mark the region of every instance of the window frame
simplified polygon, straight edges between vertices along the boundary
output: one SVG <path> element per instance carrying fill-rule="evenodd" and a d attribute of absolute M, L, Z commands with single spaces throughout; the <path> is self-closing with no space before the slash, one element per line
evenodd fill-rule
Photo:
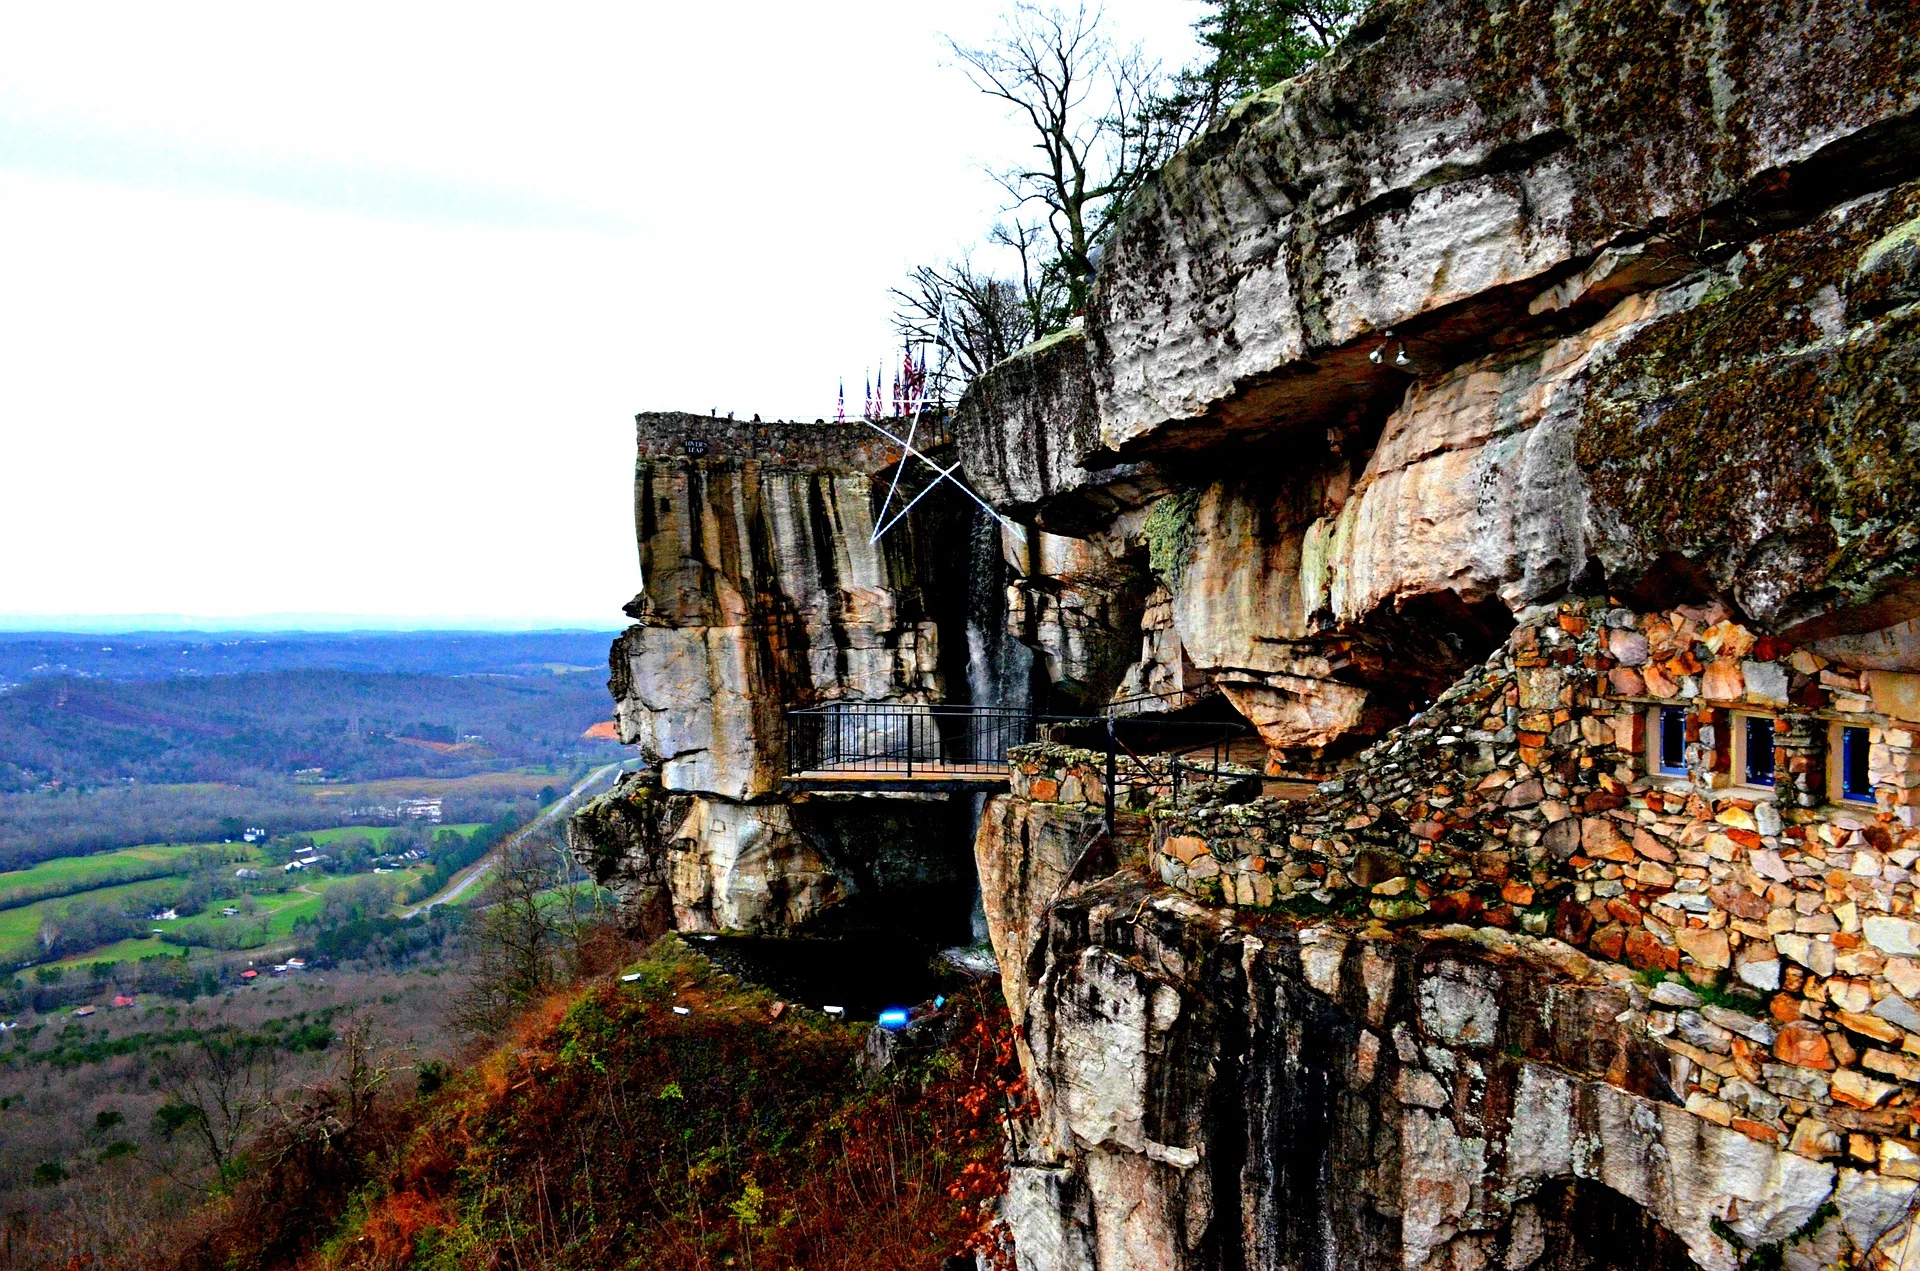
<path fill-rule="evenodd" d="M 1748 734 L 1753 720 L 1765 724 L 1769 737 L 1768 753 L 1772 756 L 1776 748 L 1770 743 L 1774 732 L 1774 717 L 1752 711 L 1731 711 L 1728 715 L 1729 778 L 1733 784 L 1748 791 L 1763 792 L 1770 795 L 1777 791 L 1780 775 L 1776 766 L 1772 768 L 1770 781 L 1763 783 L 1752 780 L 1748 762 L 1750 746 Z"/>
<path fill-rule="evenodd" d="M 1686 760 L 1687 733 L 1687 708 L 1683 706 L 1657 704 L 1647 707 L 1645 766 L 1648 774 L 1657 779 L 1680 782 L 1689 781 L 1692 775 Z M 1671 711 L 1678 715 L 1680 723 L 1680 764 L 1670 769 L 1664 762 L 1664 725 L 1666 713 Z"/>
<path fill-rule="evenodd" d="M 1855 723 L 1844 720 L 1831 721 L 1828 734 L 1828 802 L 1836 806 L 1858 809 L 1877 805 L 1876 784 L 1873 779 L 1869 758 L 1862 758 L 1866 771 L 1866 783 L 1864 793 L 1848 794 L 1846 783 L 1847 770 L 1846 739 L 1849 732 L 1860 733 L 1860 744 L 1870 757 L 1872 724 L 1864 721 Z"/>

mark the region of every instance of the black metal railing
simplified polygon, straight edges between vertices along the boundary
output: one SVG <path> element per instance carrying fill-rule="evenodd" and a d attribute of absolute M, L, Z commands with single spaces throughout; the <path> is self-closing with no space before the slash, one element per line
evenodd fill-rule
<path fill-rule="evenodd" d="M 1243 779 L 1251 774 L 1227 762 L 1230 745 L 1254 732 L 1243 722 L 1167 718 L 1147 713 L 1088 716 L 1042 715 L 1007 708 L 876 703 L 837 703 L 787 712 L 789 774 L 870 775 L 876 777 L 997 777 L 1006 775 L 1009 749 L 1040 739 L 1104 754 L 1103 795 L 1106 828 L 1111 832 L 1119 808 L 1162 798 L 1177 803 L 1201 789 L 1217 789 L 1222 777 Z"/>
<path fill-rule="evenodd" d="M 1125 715 L 1111 713 L 1096 717 L 1058 717 L 1044 721 L 1047 739 L 1104 754 L 1104 824 L 1109 834 L 1114 830 L 1117 813 L 1122 806 L 1137 806 L 1159 799 L 1178 804 L 1204 790 L 1217 790 L 1222 777 L 1251 777 L 1249 770 L 1236 769 L 1227 759 L 1231 744 L 1255 732 L 1244 722 L 1165 718 L 1148 712 Z"/>
<path fill-rule="evenodd" d="M 1034 740 L 1034 716 L 1026 712 L 1001 708 L 875 703 L 839 703 L 788 712 L 789 769 L 791 773 L 826 772 L 893 774 L 1003 775 L 1009 748 Z"/>

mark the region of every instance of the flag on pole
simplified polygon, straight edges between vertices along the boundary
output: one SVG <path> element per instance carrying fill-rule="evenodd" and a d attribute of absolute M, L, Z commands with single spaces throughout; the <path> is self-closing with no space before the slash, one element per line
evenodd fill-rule
<path fill-rule="evenodd" d="M 836 421 L 843 422 L 845 418 L 845 402 L 844 379 L 839 382 L 837 401 Z"/>

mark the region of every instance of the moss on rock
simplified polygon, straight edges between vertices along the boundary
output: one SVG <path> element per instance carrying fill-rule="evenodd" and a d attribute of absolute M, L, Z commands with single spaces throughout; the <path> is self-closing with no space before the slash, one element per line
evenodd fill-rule
<path fill-rule="evenodd" d="M 1763 239 L 1734 261 L 1695 307 L 1651 323 L 1595 374 L 1585 408 L 1576 457 L 1591 487 L 1609 564 L 1630 573 L 1673 552 L 1693 560 L 1756 616 L 1776 624 L 1804 621 L 1827 609 L 1865 604 L 1900 577 L 1920 569 L 1920 529 L 1911 514 L 1920 486 L 1920 294 L 1905 231 L 1920 212 L 1920 185 L 1910 185 L 1844 209 L 1806 228 Z"/>

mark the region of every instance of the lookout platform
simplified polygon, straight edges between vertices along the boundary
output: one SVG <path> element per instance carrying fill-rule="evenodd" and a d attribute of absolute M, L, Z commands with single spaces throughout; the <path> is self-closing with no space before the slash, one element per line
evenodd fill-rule
<path fill-rule="evenodd" d="M 884 792 L 994 792 L 1008 787 L 1007 750 L 1033 738 L 1034 720 L 1030 713 L 996 708 L 885 703 L 838 703 L 826 706 L 793 711 L 788 714 L 789 773 L 783 785 L 790 791 Z"/>

